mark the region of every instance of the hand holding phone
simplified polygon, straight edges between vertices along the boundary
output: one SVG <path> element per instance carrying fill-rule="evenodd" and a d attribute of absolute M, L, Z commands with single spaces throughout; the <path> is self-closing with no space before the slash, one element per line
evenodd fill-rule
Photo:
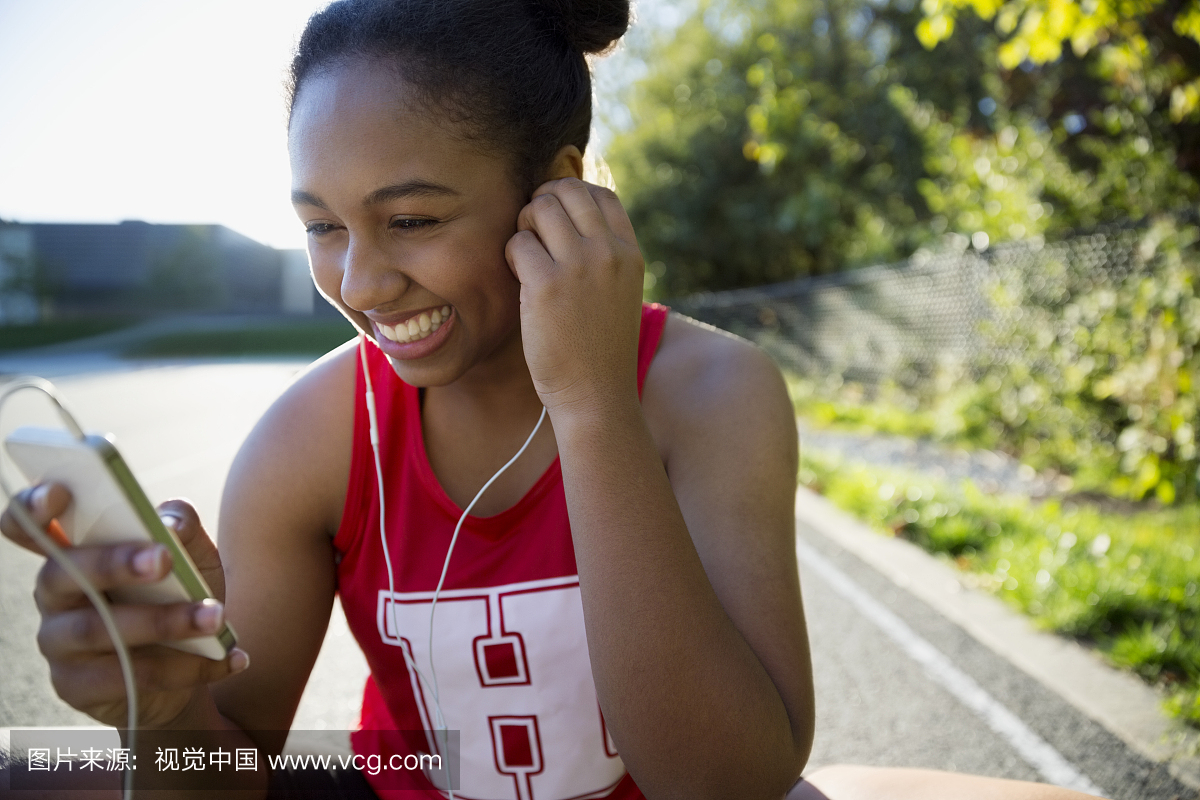
<path fill-rule="evenodd" d="M 215 641 L 224 628 L 224 574 L 215 545 L 202 528 L 196 511 L 184 500 L 170 500 L 150 512 L 160 525 L 164 519 L 216 599 L 155 604 L 118 603 L 111 608 L 117 629 L 132 658 L 138 702 L 138 727 L 160 727 L 180 724 L 181 716 L 205 706 L 197 703 L 209 684 L 247 668 L 249 657 L 236 647 L 220 661 L 158 644 Z M 100 615 L 62 564 L 50 558 L 39 572 L 34 593 L 41 619 L 37 642 L 50 667 L 50 677 L 56 693 L 70 705 L 107 725 L 125 729 L 130 724 L 126 685 L 113 642 Z M 112 595 L 158 584 L 176 571 L 177 562 L 166 545 L 127 533 L 115 544 L 81 544 L 64 548 L 63 554 L 96 590 Z M 0 532 L 21 546 L 42 552 L 16 522 L 13 506 L 23 506 L 34 525 L 44 530 L 56 518 L 65 521 L 73 534 L 88 540 L 86 532 L 75 528 L 84 518 L 66 485 L 58 481 L 36 481 L 34 486 L 14 497 L 0 521 Z M 144 517 L 150 502 L 136 503 Z"/>
<path fill-rule="evenodd" d="M 112 545 L 125 542 L 162 545 L 170 559 L 172 570 L 161 581 L 121 583 L 103 587 L 114 602 L 132 604 L 202 603 L 216 597 L 177 536 L 166 527 L 109 438 L 92 435 L 80 440 L 65 430 L 26 427 L 14 431 L 5 441 L 9 455 L 32 483 L 58 482 L 69 490 L 73 499 L 48 532 L 68 546 Z M 229 625 L 224 621 L 212 635 L 161 641 L 164 645 L 215 660 L 223 660 L 233 648 L 237 638 Z"/>

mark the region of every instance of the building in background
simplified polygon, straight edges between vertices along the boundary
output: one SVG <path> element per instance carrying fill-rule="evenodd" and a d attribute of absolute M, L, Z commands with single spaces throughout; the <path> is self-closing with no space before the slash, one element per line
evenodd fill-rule
<path fill-rule="evenodd" d="M 118 224 L 0 223 L 0 324 L 22 324 L 53 316 L 72 317 L 180 312 L 317 314 L 325 310 L 317 303 L 304 251 L 279 251 L 220 225 L 174 225 L 127 221 Z"/>
<path fill-rule="evenodd" d="M 34 256 L 32 231 L 25 226 L 0 224 L 0 324 L 25 324 L 37 321 L 41 315 L 33 276 Z"/>
<path fill-rule="evenodd" d="M 312 278 L 307 251 L 291 249 L 278 251 L 281 257 L 281 310 L 286 314 L 309 315 L 315 313 L 317 296 Z"/>

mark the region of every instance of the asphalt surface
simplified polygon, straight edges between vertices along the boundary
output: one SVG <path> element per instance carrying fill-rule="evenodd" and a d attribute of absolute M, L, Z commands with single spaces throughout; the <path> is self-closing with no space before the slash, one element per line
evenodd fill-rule
<path fill-rule="evenodd" d="M 801 568 L 816 680 L 818 731 L 810 766 L 845 763 L 932 768 L 1025 780 L 1049 780 L 1016 751 L 1013 744 L 951 694 L 944 682 L 928 674 L 877 626 L 835 593 L 819 570 Z M 798 520 L 799 539 L 816 551 L 998 701 L 1105 795 L 1116 798 L 1196 798 L 1198 793 L 1172 779 L 1165 767 L 1149 762 L 1050 690 L 1002 658 L 914 596 Z"/>
<path fill-rule="evenodd" d="M 981 715 L 967 706 L 869 617 L 837 591 L 826 571 L 802 567 L 804 597 L 816 673 L 818 730 L 809 768 L 836 763 L 925 767 L 1028 780 L 1045 780 L 1045 776 Z M 183 363 L 137 366 L 104 360 L 76 360 L 44 364 L 89 429 L 115 432 L 121 449 L 153 500 L 182 495 L 194 500 L 206 523 L 214 527 L 223 478 L 239 444 L 258 417 L 303 366 L 299 362 Z M 1002 659 L 924 603 L 800 521 L 799 539 L 858 589 L 885 607 L 920 639 L 945 656 L 1086 779 L 1112 798 L 1192 799 L 1197 794 L 1172 780 L 1163 767 L 1151 764 L 1035 680 Z M 40 560 L 3 540 L 0 551 L 0 727 L 86 725 L 92 722 L 56 698 L 34 640 L 38 620 L 30 594 Z M 354 726 L 366 668 L 337 608 L 294 726 L 298 729 L 344 731 Z M 52 420 L 32 395 L 5 409 L 0 421 L 0 434 L 41 414 L 41 420 Z"/>

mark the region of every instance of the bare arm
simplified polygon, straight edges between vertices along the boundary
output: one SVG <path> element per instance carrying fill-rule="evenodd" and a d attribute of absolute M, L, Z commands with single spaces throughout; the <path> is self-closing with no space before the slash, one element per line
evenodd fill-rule
<path fill-rule="evenodd" d="M 637 408 L 566 422 L 555 419 L 582 587 L 589 644 L 599 696 L 618 749 L 647 796 L 713 796 L 780 797 L 797 778 L 811 747 L 813 722 L 811 671 L 794 554 L 793 503 L 797 454 L 794 422 L 781 379 L 767 357 L 748 345 L 673 319 L 646 388 L 646 409 L 657 435 Z M 667 443 L 666 470 L 654 439 Z"/>
<path fill-rule="evenodd" d="M 811 674 L 796 572 L 792 510 L 796 469 L 796 433 L 781 378 L 765 356 L 745 344 L 697 329 L 664 342 L 653 372 L 659 371 L 645 414 L 637 399 L 635 360 L 643 267 L 631 226 L 614 194 L 569 178 L 544 184 L 522 212 L 506 255 L 521 284 L 522 337 L 527 363 L 558 440 L 581 585 L 591 661 L 600 698 L 614 741 L 639 785 L 649 797 L 782 797 L 807 759 L 813 724 Z"/>

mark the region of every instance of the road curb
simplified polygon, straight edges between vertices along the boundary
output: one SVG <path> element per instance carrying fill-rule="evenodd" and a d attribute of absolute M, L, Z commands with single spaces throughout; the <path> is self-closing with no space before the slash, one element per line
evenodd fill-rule
<path fill-rule="evenodd" d="M 802 487 L 797 491 L 796 520 L 848 551 L 962 628 L 972 637 L 1057 694 L 1145 758 L 1166 765 L 1171 775 L 1187 786 L 1200 791 L 1200 759 L 1192 755 L 1200 738 L 1161 711 L 1162 696 L 1136 677 L 1110 667 L 1094 653 L 1073 642 L 1035 629 L 1029 620 L 1017 614 L 996 597 L 963 586 L 961 573 L 909 542 L 880 534 L 818 495 Z"/>

